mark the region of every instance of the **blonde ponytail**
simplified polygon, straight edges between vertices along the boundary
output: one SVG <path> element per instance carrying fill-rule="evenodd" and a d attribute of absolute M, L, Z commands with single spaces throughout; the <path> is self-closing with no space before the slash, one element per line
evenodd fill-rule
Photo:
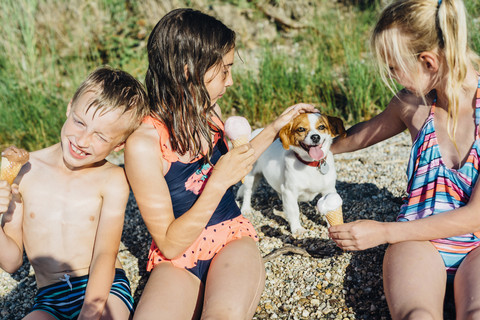
<path fill-rule="evenodd" d="M 446 64 L 446 84 L 445 91 L 448 101 L 448 112 L 450 116 L 447 124 L 448 132 L 451 140 L 455 142 L 455 135 L 456 131 L 460 96 L 462 92 L 462 84 L 465 79 L 469 62 L 469 51 L 467 37 L 467 27 L 465 7 L 461 0 L 442 0 L 439 5 L 437 14 L 439 34 L 439 45 L 442 50 Z"/>

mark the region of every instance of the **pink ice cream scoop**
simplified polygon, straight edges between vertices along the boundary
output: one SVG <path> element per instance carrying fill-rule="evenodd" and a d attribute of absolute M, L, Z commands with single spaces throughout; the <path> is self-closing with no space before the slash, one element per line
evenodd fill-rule
<path fill-rule="evenodd" d="M 252 130 L 248 121 L 246 118 L 239 116 L 232 116 L 225 120 L 225 132 L 229 139 L 231 140 L 234 147 L 244 144 L 249 142 Z"/>
<path fill-rule="evenodd" d="M 227 118 L 224 125 L 226 134 L 231 141 L 233 145 L 233 147 L 237 147 L 241 145 L 245 144 L 249 142 L 252 130 L 250 125 L 247 119 L 243 117 L 239 116 L 232 116 Z M 244 182 L 244 179 L 241 179 L 242 183 Z"/>

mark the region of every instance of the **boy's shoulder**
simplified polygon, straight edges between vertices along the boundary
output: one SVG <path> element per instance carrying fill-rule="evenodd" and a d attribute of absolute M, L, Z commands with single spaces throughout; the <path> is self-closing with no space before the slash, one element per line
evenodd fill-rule
<path fill-rule="evenodd" d="M 30 153 L 30 160 L 22 169 L 23 173 L 28 181 L 27 176 L 32 176 L 32 178 L 41 180 L 46 177 L 50 177 L 53 181 L 59 176 L 66 177 L 70 176 L 73 179 L 83 177 L 85 177 L 89 184 L 98 186 L 101 184 L 114 180 L 116 184 L 126 181 L 124 170 L 123 168 L 106 160 L 99 163 L 91 167 L 70 172 L 66 170 L 62 163 L 62 159 L 60 152 L 60 145 L 58 144 L 45 148 Z"/>

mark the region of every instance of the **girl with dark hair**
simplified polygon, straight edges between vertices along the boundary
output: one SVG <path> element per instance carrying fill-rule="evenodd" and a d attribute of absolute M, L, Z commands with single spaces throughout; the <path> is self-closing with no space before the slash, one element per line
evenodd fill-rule
<path fill-rule="evenodd" d="M 258 237 L 251 223 L 243 217 L 235 201 L 232 186 L 250 171 L 254 162 L 273 140 L 281 128 L 300 113 L 316 110 L 311 105 L 301 104 L 290 107 L 250 143 L 229 151 L 225 139 L 220 107 L 217 102 L 233 83 L 231 71 L 235 52 L 235 33 L 215 18 L 192 9 L 177 9 L 164 16 L 154 28 L 148 40 L 149 65 L 146 77 L 151 113 L 128 140 L 125 155 L 126 171 L 144 221 L 153 239 L 146 268 L 151 272 L 134 316 L 139 319 L 189 319 L 201 317 L 205 319 L 248 319 L 253 317 L 264 286 L 265 276 L 264 266 L 256 244 Z"/>

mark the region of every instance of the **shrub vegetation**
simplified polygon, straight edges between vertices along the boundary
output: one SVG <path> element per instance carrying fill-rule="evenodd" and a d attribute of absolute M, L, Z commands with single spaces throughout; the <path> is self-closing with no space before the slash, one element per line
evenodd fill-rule
<path fill-rule="evenodd" d="M 143 82 L 146 68 L 146 38 L 156 22 L 170 8 L 163 1 L 147 0 L 138 1 L 110 0 L 1 0 L 0 5 L 1 35 L 0 44 L 0 149 L 12 144 L 34 151 L 56 142 L 64 119 L 67 105 L 76 88 L 90 71 L 102 64 L 127 70 Z M 369 118 L 383 109 L 392 95 L 380 81 L 369 53 L 369 34 L 381 5 L 375 1 L 345 1 L 315 0 L 315 18 L 305 27 L 290 34 L 285 26 L 277 25 L 279 31 L 274 39 L 258 41 L 253 50 L 239 41 L 237 50 L 239 54 L 234 70 L 235 85 L 229 89 L 221 102 L 225 115 L 238 114 L 248 118 L 254 128 L 264 125 L 290 105 L 301 101 L 313 103 L 326 112 L 342 117 L 349 124 Z M 178 0 L 178 6 L 191 6 L 203 10 L 216 4 L 233 5 L 240 10 L 247 10 L 255 18 L 269 20 L 258 9 L 259 0 L 194 1 Z M 471 38 L 474 49 L 480 52 L 480 3 L 475 0 L 464 0 L 471 16 Z M 208 4 L 207 8 L 198 7 L 200 2 Z M 269 1 L 280 5 L 282 0 Z M 220 20 L 227 22 L 224 17 L 218 16 Z"/>

